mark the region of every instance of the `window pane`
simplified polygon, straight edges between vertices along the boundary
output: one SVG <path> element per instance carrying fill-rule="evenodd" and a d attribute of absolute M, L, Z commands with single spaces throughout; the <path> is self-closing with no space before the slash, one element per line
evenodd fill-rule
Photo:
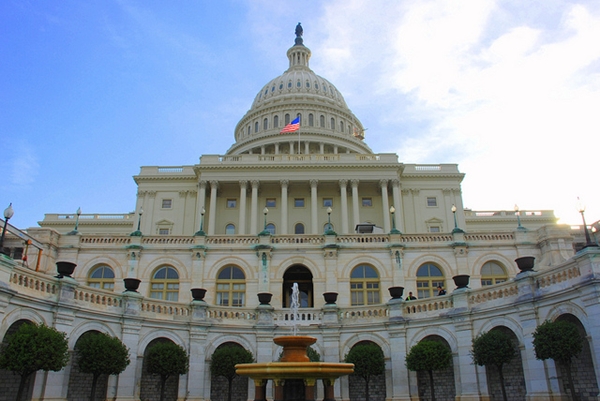
<path fill-rule="evenodd" d="M 370 198 L 362 198 L 362 206 L 365 207 L 371 207 L 372 205 L 372 199 Z"/>
<path fill-rule="evenodd" d="M 295 234 L 304 234 L 304 225 L 300 223 L 299 223 L 295 225 Z"/>
<path fill-rule="evenodd" d="M 294 206 L 297 207 L 304 207 L 304 198 L 295 198 L 294 202 Z"/>
<path fill-rule="evenodd" d="M 271 208 L 276 207 L 276 199 L 274 198 L 269 198 L 267 199 L 266 200 L 266 207 Z"/>
<path fill-rule="evenodd" d="M 435 197 L 427 197 L 427 206 L 429 207 L 433 207 L 437 206 L 437 198 Z"/>

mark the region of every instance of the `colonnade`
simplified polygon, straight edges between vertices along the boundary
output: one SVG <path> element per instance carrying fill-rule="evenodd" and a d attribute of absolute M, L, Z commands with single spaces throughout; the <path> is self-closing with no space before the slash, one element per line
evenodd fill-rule
<path fill-rule="evenodd" d="M 263 229 L 259 225 L 259 216 L 262 212 L 263 205 L 259 205 L 260 180 L 239 180 L 239 213 L 236 233 L 242 235 L 255 234 Z M 353 232 L 355 227 L 361 223 L 360 210 L 361 201 L 359 193 L 359 179 L 340 179 L 338 182 L 340 194 L 340 216 L 341 230 L 337 229 L 340 234 L 349 234 Z M 381 213 L 379 221 L 383 222 L 383 232 L 390 232 L 392 226 L 390 214 L 390 208 L 388 186 L 391 185 L 393 205 L 398 212 L 393 214 L 395 227 L 401 230 L 403 226 L 402 217 L 402 199 L 400 191 L 400 181 L 396 179 L 380 179 L 378 183 L 381 193 L 381 206 L 372 205 Z M 209 192 L 208 213 L 208 221 L 205 229 L 208 235 L 214 235 L 217 221 L 217 202 L 219 186 L 219 180 L 199 181 L 197 212 L 206 208 L 207 191 Z M 318 179 L 312 179 L 307 182 L 310 186 L 310 199 L 308 203 L 310 207 L 310 226 L 306 228 L 308 234 L 319 234 L 323 232 L 318 220 L 319 202 Z M 280 187 L 280 219 L 279 234 L 290 234 L 288 206 L 288 189 L 290 185 L 290 179 L 281 179 L 279 183 Z M 248 187 L 250 191 L 250 210 L 246 207 Z M 349 210 L 348 191 L 350 190 L 351 211 Z M 250 216 L 250 225 L 246 226 L 248 212 Z"/>

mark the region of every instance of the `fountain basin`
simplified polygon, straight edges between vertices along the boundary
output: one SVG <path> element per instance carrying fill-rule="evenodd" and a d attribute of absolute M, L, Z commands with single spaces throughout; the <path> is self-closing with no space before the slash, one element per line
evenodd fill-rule
<path fill-rule="evenodd" d="M 283 354 L 279 362 L 311 362 L 307 354 L 307 348 L 316 342 L 316 338 L 309 336 L 295 336 L 283 336 L 274 338 L 273 342 L 278 345 L 283 347 Z"/>
<path fill-rule="evenodd" d="M 352 374 L 354 371 L 354 364 L 348 363 L 314 362 L 270 362 L 266 363 L 238 364 L 235 366 L 237 375 L 247 376 L 254 380 L 283 379 L 336 379 L 339 377 Z"/>

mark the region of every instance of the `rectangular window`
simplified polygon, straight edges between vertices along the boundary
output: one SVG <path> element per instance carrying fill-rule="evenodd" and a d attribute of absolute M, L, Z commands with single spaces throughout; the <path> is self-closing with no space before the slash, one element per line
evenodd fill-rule
<path fill-rule="evenodd" d="M 438 226 L 430 226 L 429 228 L 429 232 L 432 233 L 437 233 L 441 232 L 440 227 Z"/>
<path fill-rule="evenodd" d="M 435 197 L 427 197 L 427 206 L 430 207 L 437 207 L 437 198 Z"/>
<path fill-rule="evenodd" d="M 362 198 L 362 206 L 365 207 L 372 207 L 372 198 Z"/>
<path fill-rule="evenodd" d="M 268 208 L 272 208 L 276 207 L 276 199 L 274 198 L 267 198 L 266 201 L 266 207 Z"/>
<path fill-rule="evenodd" d="M 331 198 L 323 198 L 323 207 L 333 207 L 333 199 Z"/>
<path fill-rule="evenodd" d="M 294 206 L 298 208 L 303 207 L 305 206 L 304 199 L 305 198 L 295 198 L 294 201 Z"/>
<path fill-rule="evenodd" d="M 159 228 L 159 233 L 157 234 L 162 235 L 169 235 L 170 231 L 169 228 Z"/>
<path fill-rule="evenodd" d="M 227 199 L 227 208 L 236 208 L 237 206 L 237 199 Z"/>
<path fill-rule="evenodd" d="M 172 207 L 172 199 L 162 199 L 162 208 L 165 209 L 171 209 Z"/>

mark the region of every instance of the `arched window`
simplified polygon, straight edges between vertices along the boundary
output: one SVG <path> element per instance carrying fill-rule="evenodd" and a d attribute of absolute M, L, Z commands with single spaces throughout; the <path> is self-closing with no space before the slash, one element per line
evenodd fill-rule
<path fill-rule="evenodd" d="M 245 274 L 241 269 L 235 266 L 227 266 L 220 271 L 217 278 L 216 304 L 222 306 L 243 307 L 245 304 Z"/>
<path fill-rule="evenodd" d="M 114 282 L 115 276 L 113 270 L 109 266 L 103 265 L 97 267 L 90 272 L 88 279 L 88 286 L 95 288 L 110 290 L 114 290 Z"/>
<path fill-rule="evenodd" d="M 300 223 L 297 223 L 294 228 L 294 233 L 297 234 L 304 234 L 305 232 L 304 224 Z"/>
<path fill-rule="evenodd" d="M 251 133 L 251 129 L 250 125 L 248 125 L 247 130 L 247 135 L 249 136 Z"/>
<path fill-rule="evenodd" d="M 320 127 L 323 127 L 324 129 L 325 125 L 325 117 L 326 116 L 322 115 L 320 117 Z"/>
<path fill-rule="evenodd" d="M 344 132 L 344 122 L 342 121 L 340 121 L 340 131 L 343 132 Z"/>
<path fill-rule="evenodd" d="M 271 223 L 270 223 L 266 225 L 266 231 L 268 231 L 271 235 L 275 235 L 276 231 L 275 225 Z"/>
<path fill-rule="evenodd" d="M 428 298 L 437 295 L 437 285 L 444 287 L 444 277 L 442 271 L 436 266 L 430 263 L 426 263 L 419 268 L 417 272 L 417 286 L 418 298 Z"/>
<path fill-rule="evenodd" d="M 255 125 L 254 132 L 257 133 L 259 129 L 259 123 L 257 122 L 255 122 Z"/>
<path fill-rule="evenodd" d="M 233 224 L 228 224 L 226 225 L 226 229 L 225 231 L 226 235 L 234 235 L 235 233 L 235 225 Z"/>
<path fill-rule="evenodd" d="M 266 117 L 263 121 L 263 130 L 267 130 L 268 128 L 268 120 Z"/>
<path fill-rule="evenodd" d="M 380 302 L 380 292 L 379 277 L 377 271 L 372 267 L 368 265 L 359 265 L 352 270 L 350 283 L 351 299 L 351 305 L 353 306 L 379 304 Z"/>
<path fill-rule="evenodd" d="M 284 124 L 286 125 L 290 123 L 290 116 L 289 114 L 285 114 L 284 120 L 285 122 Z"/>
<path fill-rule="evenodd" d="M 311 113 L 310 113 L 308 118 L 309 122 L 308 120 L 308 125 L 312 127 L 313 125 L 314 127 L 314 115 Z"/>
<path fill-rule="evenodd" d="M 277 115 L 275 116 L 274 117 L 274 128 L 278 128 L 279 126 L 279 119 Z"/>
<path fill-rule="evenodd" d="M 163 266 L 155 271 L 154 275 L 152 276 L 151 283 L 150 298 L 172 301 L 178 301 L 179 285 L 179 276 L 177 272 L 173 267 L 167 266 Z"/>
<path fill-rule="evenodd" d="M 481 285 L 485 286 L 497 284 L 507 281 L 508 277 L 503 267 L 498 263 L 493 261 L 489 261 L 484 264 L 481 269 Z"/>
<path fill-rule="evenodd" d="M 331 118 L 331 122 L 330 126 L 332 130 L 335 130 L 335 119 L 333 118 Z"/>

